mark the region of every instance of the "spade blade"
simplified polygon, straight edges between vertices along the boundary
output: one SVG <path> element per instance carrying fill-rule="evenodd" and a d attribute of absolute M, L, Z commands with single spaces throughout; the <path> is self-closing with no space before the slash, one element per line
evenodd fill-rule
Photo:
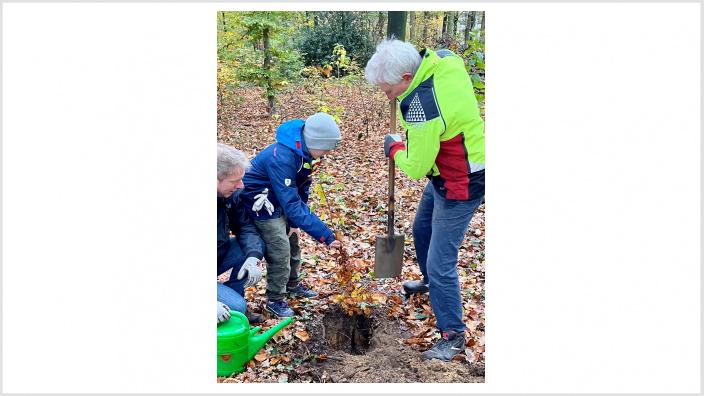
<path fill-rule="evenodd" d="M 390 278 L 395 277 L 401 274 L 403 259 L 404 244 L 405 236 L 396 234 L 392 237 L 386 236 L 377 236 L 376 241 L 375 264 L 375 278 Z"/>

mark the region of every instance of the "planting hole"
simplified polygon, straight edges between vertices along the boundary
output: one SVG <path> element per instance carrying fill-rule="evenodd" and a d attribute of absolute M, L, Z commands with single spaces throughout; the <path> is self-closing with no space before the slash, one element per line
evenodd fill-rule
<path fill-rule="evenodd" d="M 373 320 L 363 315 L 354 315 L 350 316 L 343 312 L 337 311 L 329 314 L 324 317 L 323 322 L 325 339 L 329 348 L 346 352 L 347 353 L 359 355 L 365 354 L 369 348 L 373 332 L 372 324 Z"/>

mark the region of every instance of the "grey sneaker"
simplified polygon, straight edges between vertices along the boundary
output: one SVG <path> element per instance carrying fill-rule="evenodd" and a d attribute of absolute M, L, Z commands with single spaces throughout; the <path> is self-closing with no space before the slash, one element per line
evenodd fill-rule
<path fill-rule="evenodd" d="M 465 346 L 465 342 L 464 333 L 450 332 L 443 332 L 442 337 L 431 349 L 423 353 L 422 357 L 427 360 L 434 359 L 438 359 L 444 361 L 449 361 L 456 355 L 464 350 Z"/>
<path fill-rule="evenodd" d="M 409 295 L 421 293 L 427 293 L 429 290 L 428 284 L 421 280 L 414 280 L 412 281 L 407 281 L 403 283 L 403 288 L 406 295 Z"/>

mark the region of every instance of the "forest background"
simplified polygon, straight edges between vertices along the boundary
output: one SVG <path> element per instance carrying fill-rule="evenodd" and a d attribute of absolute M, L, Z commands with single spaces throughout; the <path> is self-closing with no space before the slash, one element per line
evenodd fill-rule
<path fill-rule="evenodd" d="M 407 299 L 401 293 L 400 280 L 417 279 L 421 276 L 415 257 L 412 233 L 413 218 L 426 180 L 415 181 L 396 171 L 396 232 L 406 235 L 403 271 L 400 279 L 376 279 L 373 274 L 375 237 L 386 233 L 388 167 L 383 152 L 383 136 L 390 131 L 389 101 L 384 94 L 364 80 L 364 67 L 375 50 L 375 45 L 395 31 L 417 48 L 449 49 L 463 58 L 483 117 L 485 88 L 484 13 L 480 11 L 333 12 L 321 11 L 279 12 L 217 12 L 217 140 L 245 151 L 250 158 L 273 142 L 277 125 L 321 111 L 332 115 L 340 126 L 343 139 L 341 147 L 326 157 L 314 176 L 309 205 L 312 211 L 343 237 L 344 253 L 331 252 L 305 235 L 302 240 L 304 282 L 320 293 L 317 298 L 289 301 L 297 315 L 294 323 L 283 330 L 258 353 L 243 373 L 217 379 L 221 382 L 484 382 L 484 204 L 477 210 L 460 250 L 458 263 L 464 319 L 467 324 L 466 348 L 452 363 L 422 362 L 420 352 L 430 347 L 439 337 L 427 294 Z M 245 291 L 250 310 L 263 313 L 265 281 Z M 267 315 L 265 329 L 280 321 Z M 218 278 L 222 281 L 231 275 L 227 272 Z"/>

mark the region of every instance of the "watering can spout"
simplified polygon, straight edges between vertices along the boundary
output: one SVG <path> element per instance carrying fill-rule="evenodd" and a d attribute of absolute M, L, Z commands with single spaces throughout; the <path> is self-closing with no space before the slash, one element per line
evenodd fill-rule
<path fill-rule="evenodd" d="M 260 330 L 260 327 L 255 327 L 250 330 L 249 350 L 249 354 L 248 358 L 251 360 L 264 345 L 271 338 L 282 329 L 293 321 L 293 317 L 290 317 L 285 320 L 279 323 L 267 331 L 263 333 L 257 335 L 256 333 Z"/>

